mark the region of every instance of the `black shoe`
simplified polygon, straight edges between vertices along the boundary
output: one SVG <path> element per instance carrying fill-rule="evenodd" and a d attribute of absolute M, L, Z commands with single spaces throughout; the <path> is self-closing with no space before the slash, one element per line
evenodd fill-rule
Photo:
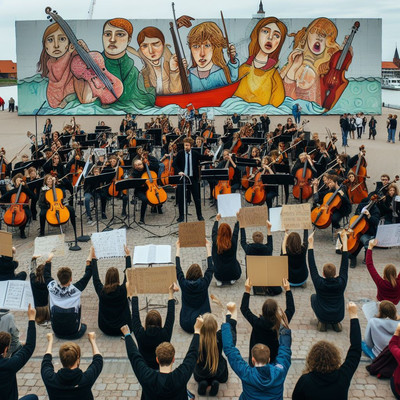
<path fill-rule="evenodd" d="M 20 238 L 22 239 L 26 239 L 27 237 L 25 234 L 25 232 L 20 232 Z"/>
<path fill-rule="evenodd" d="M 44 237 L 46 235 L 44 233 L 40 233 L 39 236 L 40 237 Z"/>
<path fill-rule="evenodd" d="M 332 327 L 335 332 L 341 332 L 342 330 L 342 324 L 339 322 L 337 323 L 332 324 Z"/>
<path fill-rule="evenodd" d="M 107 219 L 107 217 L 105 213 L 102 213 L 102 219 Z"/>
<path fill-rule="evenodd" d="M 198 382 L 198 394 L 201 396 L 205 396 L 208 385 L 207 381 L 205 380 Z"/>
<path fill-rule="evenodd" d="M 36 218 L 38 217 L 34 216 L 31 218 L 35 221 L 38 219 Z"/>
<path fill-rule="evenodd" d="M 121 215 L 122 217 L 126 217 L 127 215 L 125 211 L 122 211 Z"/>
<path fill-rule="evenodd" d="M 179 217 L 179 219 L 178 217 L 176 221 L 179 223 L 183 222 L 184 220 L 184 218 L 183 217 Z"/>
<path fill-rule="evenodd" d="M 162 206 L 160 206 L 157 208 L 158 214 L 163 214 Z"/>
<path fill-rule="evenodd" d="M 139 219 L 141 220 L 137 223 L 140 225 L 145 225 L 145 221 L 143 219 Z"/>
<path fill-rule="evenodd" d="M 151 213 L 157 213 L 157 210 L 155 206 L 151 207 Z"/>
<path fill-rule="evenodd" d="M 357 260 L 356 257 L 351 257 L 350 260 L 350 268 L 355 268 L 357 264 Z"/>
<path fill-rule="evenodd" d="M 198 217 L 198 221 L 204 221 L 204 217 L 201 215 L 199 216 Z"/>
<path fill-rule="evenodd" d="M 211 387 L 209 393 L 210 396 L 216 396 L 218 394 L 219 386 L 219 382 L 217 380 L 213 380 L 211 383 Z"/>

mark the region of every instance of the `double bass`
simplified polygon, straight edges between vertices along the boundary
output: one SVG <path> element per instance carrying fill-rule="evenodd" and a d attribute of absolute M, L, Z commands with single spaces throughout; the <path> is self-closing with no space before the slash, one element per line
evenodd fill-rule
<path fill-rule="evenodd" d="M 6 211 L 3 218 L 6 225 L 11 226 L 15 226 L 17 227 L 25 224 L 27 220 L 27 216 L 25 211 L 23 208 L 23 204 L 28 204 L 29 200 L 28 196 L 22 191 L 23 183 L 22 185 L 22 181 L 19 186 L 18 191 L 11 196 L 11 205 Z"/>
<path fill-rule="evenodd" d="M 63 193 L 61 189 L 55 187 L 55 179 L 53 177 L 52 188 L 46 192 L 45 197 L 50 206 L 46 213 L 46 219 L 49 224 L 54 226 L 58 226 L 64 224 L 68 221 L 70 217 L 70 213 L 67 207 L 63 205 Z"/>
<path fill-rule="evenodd" d="M 150 170 L 149 166 L 149 162 L 146 154 L 144 153 L 142 156 L 142 161 L 146 168 L 146 172 L 143 173 L 141 177 L 142 179 L 146 179 L 146 184 L 148 188 L 146 192 L 146 197 L 148 201 L 151 205 L 156 206 L 161 205 L 166 202 L 167 198 L 167 194 L 163 188 L 158 186 L 157 181 L 157 173 Z"/>

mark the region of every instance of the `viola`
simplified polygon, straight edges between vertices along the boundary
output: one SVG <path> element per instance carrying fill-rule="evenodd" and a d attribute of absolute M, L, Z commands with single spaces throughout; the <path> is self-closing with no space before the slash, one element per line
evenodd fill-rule
<path fill-rule="evenodd" d="M 46 192 L 45 197 L 50 206 L 46 213 L 46 219 L 49 224 L 54 226 L 58 226 L 64 224 L 68 221 L 70 217 L 70 213 L 67 207 L 63 205 L 63 193 L 61 189 L 55 187 L 55 181 L 53 181 L 52 188 Z"/>
<path fill-rule="evenodd" d="M 355 215 L 350 219 L 349 224 L 349 228 L 350 234 L 348 238 L 348 252 L 353 253 L 358 249 L 361 237 L 364 233 L 368 231 L 369 227 L 368 219 L 367 219 L 365 214 L 361 213 L 360 215 Z M 380 200 L 379 195 L 372 195 L 370 201 L 365 208 L 368 212 L 376 202 Z"/>
<path fill-rule="evenodd" d="M 302 169 L 301 168 L 297 170 L 295 175 L 296 183 L 293 187 L 293 195 L 296 199 L 301 200 L 308 200 L 312 195 L 313 191 L 311 185 L 312 173 L 311 169 L 307 168 L 308 159 L 306 160 Z"/>
<path fill-rule="evenodd" d="M 11 196 L 11 205 L 6 211 L 3 218 L 6 225 L 11 226 L 20 226 L 25 224 L 27 220 L 27 216 L 22 203 L 27 204 L 29 200 L 28 196 L 22 191 L 22 182 L 19 186 L 18 191 Z"/>
<path fill-rule="evenodd" d="M 332 109 L 348 85 L 348 81 L 345 77 L 345 71 L 347 71 L 352 61 L 352 55 L 350 51 L 350 47 L 356 33 L 360 26 L 360 24 L 357 20 L 353 25 L 351 33 L 347 40 L 342 50 L 335 52 L 332 56 L 329 63 L 329 71 L 321 80 L 321 91 L 324 99 L 322 105 L 326 110 Z"/>
<path fill-rule="evenodd" d="M 163 188 L 157 185 L 157 173 L 149 169 L 148 160 L 145 156 L 142 161 L 146 168 L 146 172 L 143 173 L 141 177 L 142 179 L 146 179 L 146 184 L 148 188 L 146 192 L 146 197 L 148 201 L 151 205 L 157 206 L 162 204 L 166 202 L 167 198 L 167 194 Z"/>
<path fill-rule="evenodd" d="M 254 205 L 260 205 L 264 203 L 265 202 L 267 193 L 264 186 L 262 182 L 262 176 L 264 171 L 262 168 L 256 175 L 254 179 L 254 183 L 253 186 L 248 188 L 245 193 L 245 200 L 249 203 L 253 204 Z"/>
<path fill-rule="evenodd" d="M 334 193 L 327 193 L 324 197 L 322 205 L 313 209 L 311 213 L 311 218 L 313 225 L 320 229 L 324 229 L 330 226 L 332 219 L 332 215 L 335 210 L 339 208 L 342 202 L 339 192 L 343 187 L 343 184 L 337 188 Z"/>

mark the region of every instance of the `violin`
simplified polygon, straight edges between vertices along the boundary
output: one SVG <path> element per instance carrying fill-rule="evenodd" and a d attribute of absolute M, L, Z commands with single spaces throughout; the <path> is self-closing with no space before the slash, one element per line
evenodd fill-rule
<path fill-rule="evenodd" d="M 322 205 L 313 209 L 311 213 L 311 219 L 314 226 L 320 229 L 324 229 L 330 226 L 333 212 L 341 206 L 342 202 L 339 192 L 343 187 L 346 181 L 332 193 L 327 193 L 324 197 Z"/>
<path fill-rule="evenodd" d="M 63 205 L 63 193 L 61 189 L 55 187 L 55 179 L 53 178 L 52 188 L 46 192 L 45 197 L 50 206 L 46 213 L 46 219 L 49 224 L 54 226 L 58 226 L 64 224 L 68 221 L 70 217 L 70 213 L 67 207 Z"/>
<path fill-rule="evenodd" d="M 146 179 L 146 184 L 148 188 L 146 192 L 146 197 L 148 201 L 151 205 L 156 206 L 160 205 L 166 202 L 167 198 L 167 194 L 163 188 L 157 185 L 157 173 L 150 170 L 149 166 L 149 162 L 146 153 L 142 157 L 142 161 L 146 168 L 146 172 L 143 173 L 141 177 L 142 179 Z"/>
<path fill-rule="evenodd" d="M 366 163 L 364 156 L 360 154 L 356 165 L 351 168 L 355 176 L 355 180 L 354 185 L 350 188 L 348 192 L 350 201 L 353 204 L 359 204 L 364 198 L 368 197 L 368 193 L 365 181 L 367 176 Z M 366 148 L 364 146 L 360 146 L 360 151 L 362 151 Z"/>
<path fill-rule="evenodd" d="M 296 199 L 301 200 L 308 200 L 312 195 L 313 191 L 311 185 L 312 173 L 311 169 L 307 167 L 308 160 L 306 160 L 303 167 L 297 170 L 295 175 L 296 183 L 293 187 L 293 195 Z"/>
<path fill-rule="evenodd" d="M 253 204 L 254 205 L 260 205 L 264 203 L 266 199 L 267 193 L 264 186 L 262 182 L 262 178 L 261 178 L 264 172 L 264 169 L 260 169 L 256 174 L 254 180 L 254 184 L 246 190 L 245 195 L 245 200 L 249 203 Z"/>
<path fill-rule="evenodd" d="M 360 215 L 355 215 L 350 219 L 349 224 L 349 228 L 350 234 L 348 238 L 348 252 L 353 253 L 358 249 L 361 236 L 368 231 L 369 227 L 368 219 L 366 217 L 365 213 L 361 213 Z M 380 198 L 376 194 L 371 197 L 370 201 L 364 209 L 369 211 L 375 203 L 379 201 L 384 198 Z"/>
<path fill-rule="evenodd" d="M 80 161 L 82 156 L 82 152 L 78 143 L 78 147 L 76 149 L 75 161 L 72 165 L 70 171 L 71 176 L 72 174 L 72 184 L 74 187 L 83 171 L 83 168 L 79 165 L 78 167 L 77 161 Z"/>
<path fill-rule="evenodd" d="M 28 204 L 29 198 L 22 190 L 23 183 L 22 185 L 22 181 L 19 186 L 18 191 L 11 196 L 11 205 L 6 211 L 3 218 L 6 225 L 11 226 L 15 226 L 17 227 L 25 224 L 27 220 L 27 216 L 22 204 Z M 22 180 L 25 182 L 25 179 Z"/>

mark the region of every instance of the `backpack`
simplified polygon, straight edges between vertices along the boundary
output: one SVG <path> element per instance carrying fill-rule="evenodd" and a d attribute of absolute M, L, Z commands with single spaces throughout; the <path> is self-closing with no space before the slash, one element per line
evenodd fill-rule
<path fill-rule="evenodd" d="M 380 379 L 391 378 L 394 372 L 398 365 L 396 360 L 390 351 L 387 345 L 378 356 L 373 360 L 372 364 L 366 366 L 367 371 L 372 375 L 376 376 Z"/>

